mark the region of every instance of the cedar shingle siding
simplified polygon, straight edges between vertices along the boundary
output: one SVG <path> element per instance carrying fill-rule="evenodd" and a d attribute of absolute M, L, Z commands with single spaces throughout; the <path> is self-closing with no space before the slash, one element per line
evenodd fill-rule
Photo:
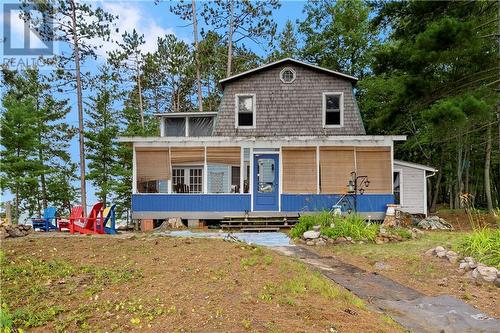
<path fill-rule="evenodd" d="M 295 136 L 360 135 L 366 134 L 361 117 L 353 96 L 352 84 L 348 79 L 340 77 L 298 64 L 285 62 L 241 77 L 225 83 L 223 96 L 214 130 L 214 136 Z M 340 128 L 323 128 L 322 117 L 322 100 L 324 92 L 344 92 L 344 126 Z M 235 94 L 256 94 L 256 128 L 250 129 L 241 129 L 235 128 Z M 280 71 L 286 67 L 292 67 L 296 73 L 296 79 L 292 84 L 283 83 L 280 79 Z"/>

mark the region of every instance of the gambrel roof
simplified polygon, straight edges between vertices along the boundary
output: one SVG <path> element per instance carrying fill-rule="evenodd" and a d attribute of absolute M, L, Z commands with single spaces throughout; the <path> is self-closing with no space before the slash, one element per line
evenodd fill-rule
<path fill-rule="evenodd" d="M 219 81 L 222 86 L 227 83 L 234 80 L 244 77 L 250 74 L 254 73 L 277 66 L 284 63 L 288 62 L 303 66 L 322 72 L 332 75 L 339 78 L 343 78 L 355 83 L 358 81 L 358 78 L 350 75 L 328 69 L 311 64 L 291 58 L 285 58 L 280 60 L 267 64 L 261 66 L 238 74 L 225 78 Z"/>

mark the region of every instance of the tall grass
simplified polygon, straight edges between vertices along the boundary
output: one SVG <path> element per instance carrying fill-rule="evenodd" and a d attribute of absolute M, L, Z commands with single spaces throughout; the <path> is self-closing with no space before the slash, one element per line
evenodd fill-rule
<path fill-rule="evenodd" d="M 332 215 L 327 212 L 322 212 L 317 214 L 311 215 L 304 215 L 299 217 L 299 222 L 291 230 L 290 234 L 293 238 L 297 238 L 301 237 L 303 233 L 309 230 L 312 230 L 313 226 L 318 225 L 325 227 L 330 225 L 334 220 Z"/>
<path fill-rule="evenodd" d="M 364 218 L 358 215 L 352 214 L 353 215 L 348 215 L 344 218 L 335 218 L 334 225 L 333 227 L 327 227 L 321 229 L 321 233 L 326 236 L 334 239 L 340 237 L 350 237 L 354 240 L 368 240 L 373 241 L 377 235 L 379 230 L 379 226 L 374 224 L 368 224 Z"/>
<path fill-rule="evenodd" d="M 368 224 L 364 218 L 358 215 L 353 214 L 343 217 L 333 216 L 327 212 L 323 212 L 318 214 L 301 216 L 299 219 L 299 223 L 295 225 L 290 234 L 294 238 L 301 237 L 304 232 L 308 230 L 311 230 L 314 225 L 319 225 L 321 228 L 321 234 L 331 238 L 346 237 L 350 237 L 355 240 L 374 240 L 378 232 L 378 225 Z"/>
<path fill-rule="evenodd" d="M 498 269 L 500 269 L 500 229 L 495 229 L 484 228 L 475 230 L 471 233 L 463 238 L 461 242 L 459 243 L 458 248 L 461 253 L 466 256 L 471 256 L 480 262 L 490 266 L 494 266 Z"/>

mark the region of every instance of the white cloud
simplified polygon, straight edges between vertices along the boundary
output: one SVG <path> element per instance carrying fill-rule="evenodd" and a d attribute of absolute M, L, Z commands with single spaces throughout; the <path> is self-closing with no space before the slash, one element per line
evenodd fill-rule
<path fill-rule="evenodd" d="M 100 50 L 99 54 L 104 55 L 108 51 L 116 49 L 116 43 L 113 41 L 121 41 L 121 35 L 126 31 L 130 32 L 134 29 L 140 34 L 144 35 L 145 44 L 141 47 L 143 52 L 154 52 L 157 48 L 157 38 L 169 34 L 176 34 L 173 28 L 165 28 L 153 20 L 139 5 L 139 3 L 123 2 L 103 2 L 102 7 L 104 10 L 114 15 L 118 15 L 118 19 L 115 21 L 116 27 L 120 31 L 113 31 L 111 35 L 112 42 L 106 42 Z"/>

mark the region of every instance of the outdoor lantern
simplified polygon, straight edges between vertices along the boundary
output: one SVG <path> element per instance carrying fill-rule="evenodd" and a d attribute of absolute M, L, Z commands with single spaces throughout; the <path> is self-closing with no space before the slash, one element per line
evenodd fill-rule
<path fill-rule="evenodd" d="M 369 187 L 370 181 L 368 180 L 365 181 L 365 186 L 368 187 Z"/>
<path fill-rule="evenodd" d="M 353 193 L 354 191 L 354 184 L 353 180 L 349 180 L 348 185 L 348 191 L 349 193 Z"/>

